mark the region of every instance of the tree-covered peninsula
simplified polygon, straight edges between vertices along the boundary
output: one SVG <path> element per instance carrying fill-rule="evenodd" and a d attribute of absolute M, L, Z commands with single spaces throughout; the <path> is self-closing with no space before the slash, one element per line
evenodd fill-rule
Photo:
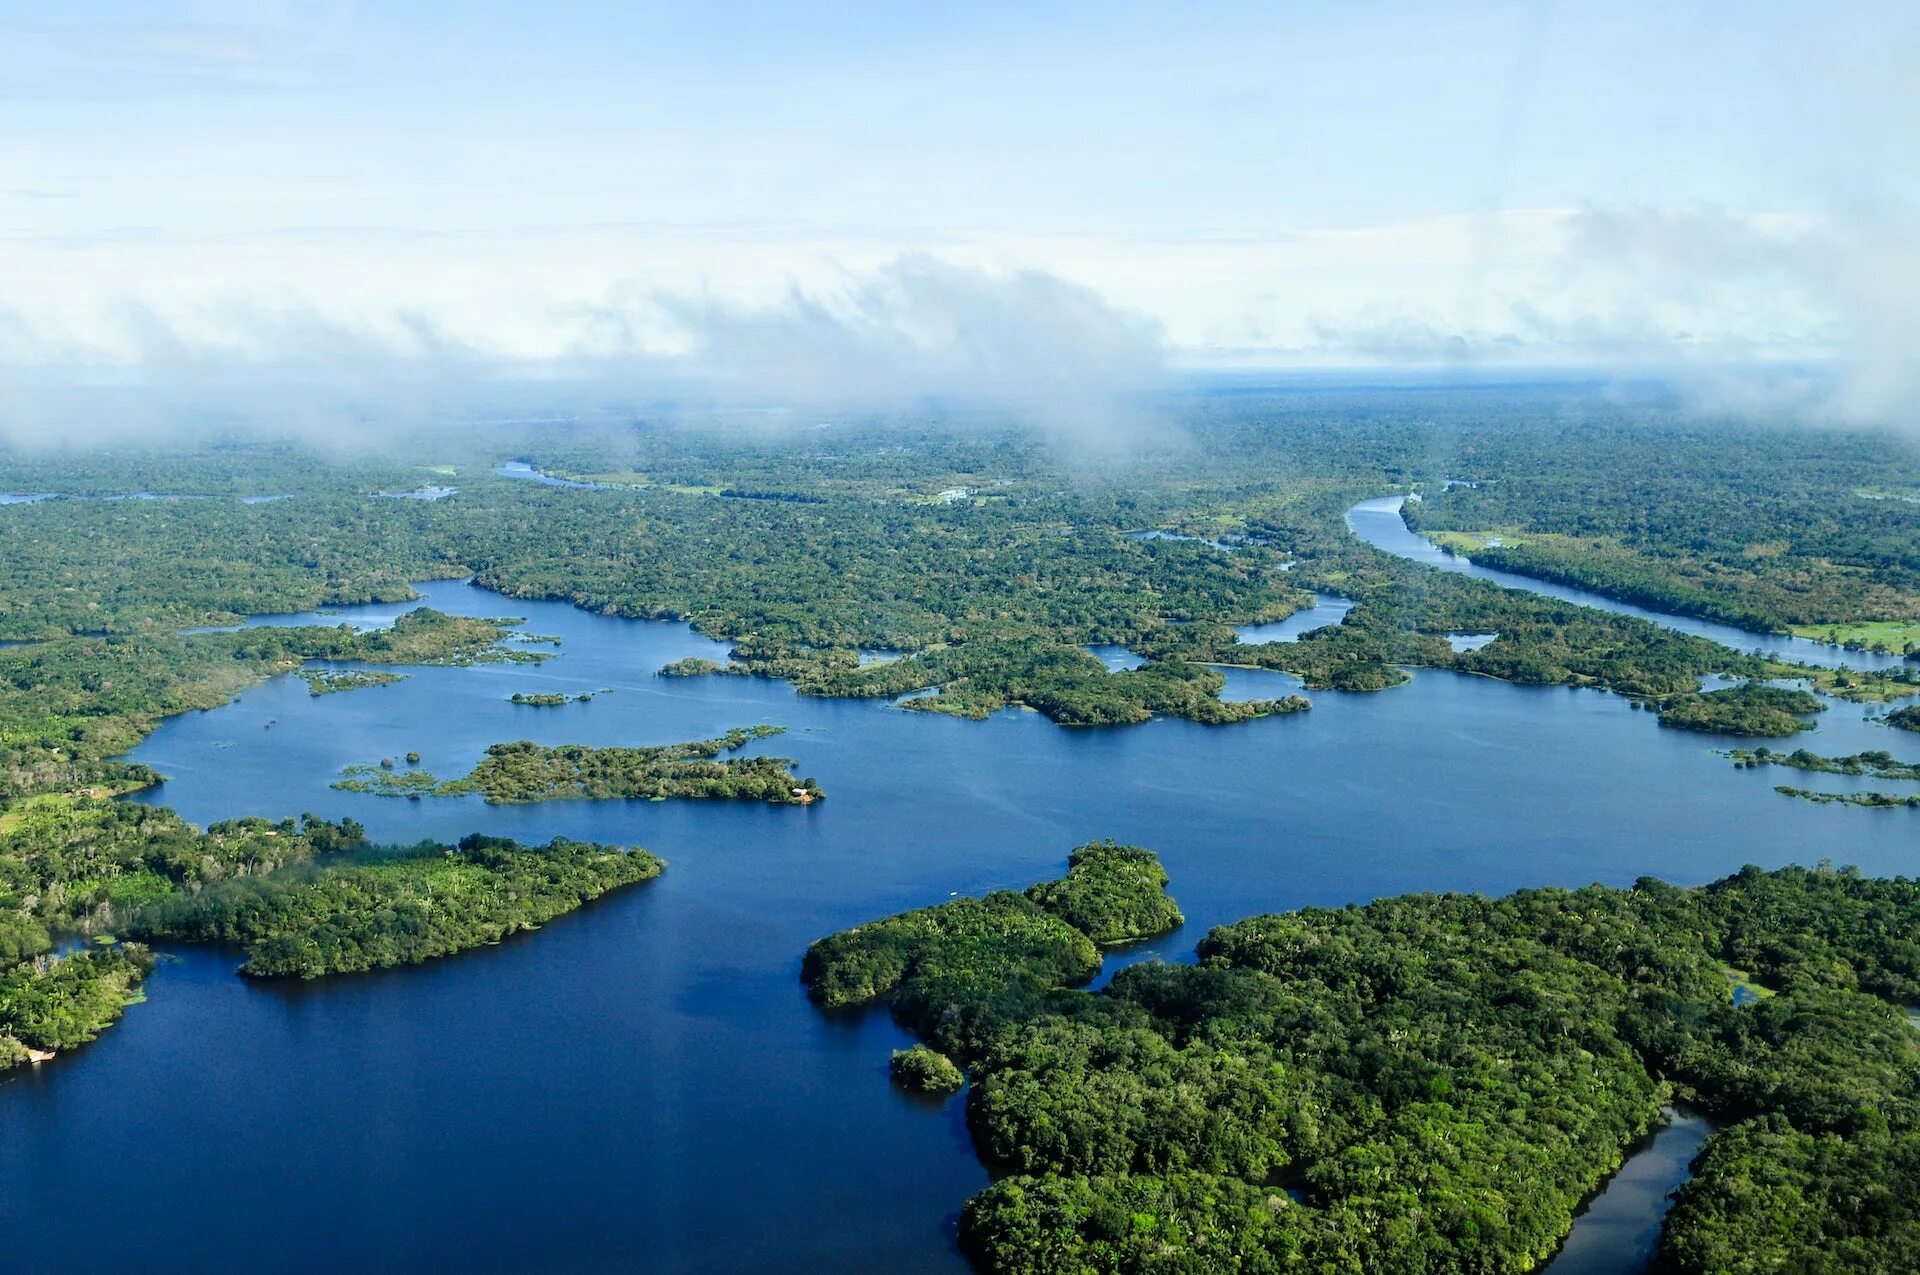
<path fill-rule="evenodd" d="M 802 975 L 822 1005 L 849 1005 L 887 997 L 901 1023 L 972 1072 L 967 1123 L 997 1181 L 966 1205 L 960 1240 L 980 1269 L 997 1272 L 1465 1272 L 1533 1270 L 1557 1251 L 1580 1204 L 1659 1121 L 1662 1104 L 1684 1099 L 1722 1121 L 1668 1222 L 1660 1262 L 1675 1275 L 1732 1270 L 1907 1270 L 1920 1249 L 1920 1042 L 1902 1008 L 1920 998 L 1920 883 L 1829 870 L 1747 871 L 1695 891 L 1643 879 L 1630 889 L 1530 890 L 1509 896 L 1419 895 L 1256 918 L 1212 931 L 1193 966 L 1133 965 L 1098 993 L 1073 990 L 1099 967 L 1093 940 L 1043 906 L 1062 883 L 943 904 L 837 933 L 809 949 Z M 1115 886 L 1135 910 L 1164 899 L 1152 873 Z M 1730 993 L 1735 968 L 1770 994 L 1737 1005 Z"/>
<path fill-rule="evenodd" d="M 425 844 L 397 854 L 362 853 L 348 860 L 255 878 L 234 879 L 192 895 L 141 910 L 132 932 L 149 940 L 240 945 L 247 953 L 240 972 L 254 977 L 313 977 L 418 963 L 498 941 L 516 932 L 533 929 L 612 890 L 655 878 L 664 862 L 646 852 L 557 839 L 544 847 L 523 847 L 511 840 L 474 834 L 451 846 Z"/>
<path fill-rule="evenodd" d="M 767 756 L 720 758 L 757 740 L 781 734 L 784 727 L 760 726 L 730 730 L 725 736 L 674 744 L 636 747 L 544 746 L 527 741 L 491 745 L 469 775 L 445 781 L 423 770 L 396 770 L 389 762 L 348 767 L 334 788 L 386 796 L 460 796 L 477 793 L 493 804 L 512 804 L 567 800 L 648 799 L 752 800 L 778 804 L 810 804 L 824 796 L 815 780 L 793 776 L 791 759 Z"/>
<path fill-rule="evenodd" d="M 653 878 L 663 863 L 647 853 L 565 841 L 528 849 L 498 838 L 470 837 L 451 847 L 429 843 L 403 850 L 376 848 L 353 821 L 242 819 L 197 830 L 169 810 L 93 797 L 48 794 L 19 801 L 0 813 L 0 1069 L 91 1040 L 119 1017 L 154 964 L 144 946 L 114 941 L 115 933 L 152 941 L 237 943 L 248 950 L 248 974 L 313 976 L 423 961 L 529 929 L 618 887 Z M 53 941 L 62 934 L 98 940 L 94 947 L 56 956 Z"/>

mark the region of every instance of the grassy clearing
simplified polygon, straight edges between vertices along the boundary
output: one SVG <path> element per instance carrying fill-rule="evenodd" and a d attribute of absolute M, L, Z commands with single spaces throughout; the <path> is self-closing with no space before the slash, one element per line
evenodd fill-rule
<path fill-rule="evenodd" d="M 1886 653 L 1898 653 L 1920 646 L 1920 622 L 1898 620 L 1790 626 L 1794 636 L 1835 645 Z"/>

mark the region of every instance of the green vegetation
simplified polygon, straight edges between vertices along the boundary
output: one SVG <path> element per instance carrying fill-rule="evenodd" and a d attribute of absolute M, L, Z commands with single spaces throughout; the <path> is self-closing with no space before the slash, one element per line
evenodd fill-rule
<path fill-rule="evenodd" d="M 1848 624 L 1794 625 L 1789 628 L 1794 635 L 1846 648 L 1888 654 L 1920 654 L 1920 622 L 1906 621 L 1862 621 Z"/>
<path fill-rule="evenodd" d="M 1169 877 L 1151 850 L 1119 845 L 1109 840 L 1085 845 L 1072 852 L 1066 877 L 1029 888 L 1026 896 L 1100 945 L 1110 945 L 1163 935 L 1183 924 L 1184 918 L 1165 890 Z"/>
<path fill-rule="evenodd" d="M 1823 805 L 1842 804 L 1871 809 L 1887 809 L 1920 807 L 1920 794 L 1895 794 L 1876 791 L 1841 793 L 1820 791 L 1778 784 L 1774 790 L 1780 794 Z"/>
<path fill-rule="evenodd" d="M 1748 768 L 1770 765 L 1784 766 L 1814 772 L 1869 776 L 1884 779 L 1920 780 L 1920 763 L 1906 763 L 1881 750 L 1872 750 L 1846 756 L 1826 757 L 1801 749 L 1788 753 L 1778 753 L 1764 747 L 1749 750 L 1741 749 L 1731 750 L 1728 754 L 1736 766 Z"/>
<path fill-rule="evenodd" d="M 1910 489 L 1917 476 L 1913 449 L 1891 435 L 1809 437 L 1805 431 L 1673 418 L 1655 408 L 1632 420 L 1581 419 L 1576 423 L 1484 431 L 1459 453 L 1455 475 L 1476 480 L 1473 486 L 1430 484 L 1425 500 L 1410 504 L 1407 517 L 1421 530 L 1473 533 L 1475 561 L 1599 591 L 1623 600 L 1750 627 L 1898 653 L 1914 644 L 1920 615 L 1920 555 L 1914 552 L 1920 509 L 1903 501 L 1866 499 L 1860 494 Z M 1506 532 L 1498 545 L 1483 544 L 1490 527 Z"/>
<path fill-rule="evenodd" d="M 426 844 L 398 856 L 359 855 L 350 862 L 224 882 L 194 895 L 142 910 L 134 922 L 134 931 L 146 939 L 243 945 L 248 957 L 240 972 L 257 977 L 315 977 L 417 963 L 484 945 L 538 926 L 616 888 L 652 879 L 665 865 L 650 854 L 558 839 L 544 847 L 525 849 L 509 839 L 471 835 L 454 847 Z"/>
<path fill-rule="evenodd" d="M 964 1087 L 965 1074 L 946 1056 L 918 1044 L 906 1049 L 893 1051 L 890 1061 L 890 1073 L 895 1083 L 908 1091 L 922 1093 L 952 1093 Z"/>
<path fill-rule="evenodd" d="M 512 703 L 526 706 L 547 707 L 561 706 L 571 703 L 581 703 L 590 702 L 594 695 L 590 692 L 583 692 L 576 694 L 556 693 L 537 693 L 515 692 L 509 698 Z"/>
<path fill-rule="evenodd" d="M 274 822 L 253 818 L 215 824 L 202 833 L 169 810 L 103 799 L 49 794 L 14 803 L 0 819 L 0 961 L 47 950 L 48 932 L 107 933 L 118 931 L 139 908 L 178 893 L 190 893 L 229 878 L 255 876 L 361 845 L 364 831 L 350 820 L 337 825 L 311 818 Z"/>
<path fill-rule="evenodd" d="M 228 441 L 191 451 L 0 453 L 0 488 L 74 497 L 0 507 L 0 638 L 34 643 L 0 652 L 0 971 L 46 951 L 53 932 L 112 924 L 156 898 L 205 887 L 181 853 L 206 836 L 213 871 L 228 872 L 227 849 L 256 841 L 264 864 L 302 835 L 116 828 L 93 808 L 157 777 L 119 759 L 166 715 L 214 707 L 269 677 L 301 670 L 317 692 L 399 677 L 365 667 L 539 659 L 499 622 L 413 610 L 385 634 L 322 627 L 189 633 L 255 614 L 413 598 L 412 580 L 469 577 L 510 596 L 562 600 L 613 615 L 680 619 L 734 647 L 728 661 L 680 660 L 662 672 L 762 674 L 816 695 L 902 697 L 910 709 L 976 717 L 1022 705 L 1066 724 L 1123 724 L 1163 714 L 1222 724 L 1309 707 L 1304 697 L 1224 704 L 1218 663 L 1280 669 L 1319 689 L 1381 690 L 1404 682 L 1407 668 L 1447 669 L 1528 683 L 1596 686 L 1669 707 L 1662 720 L 1792 731 L 1793 706 L 1694 695 L 1703 675 L 1807 679 L 1811 688 L 1869 701 L 1920 690 L 1920 667 L 1876 675 L 1811 670 L 1394 559 L 1354 540 L 1341 517 L 1356 498 L 1419 487 L 1431 494 L 1409 513 L 1424 530 L 1510 531 L 1501 545 L 1475 547 L 1512 565 L 1679 610 L 1893 647 L 1919 618 L 1920 510 L 1867 496 L 1920 490 L 1920 464 L 1902 441 L 1874 434 L 1772 430 L 1676 418 L 1664 404 L 1603 398 L 1573 385 L 1481 389 L 1200 393 L 1167 402 L 1168 423 L 1129 460 L 1096 466 L 1065 462 L 1029 435 L 966 416 L 770 434 L 658 422 L 572 429 L 477 426 L 397 442 L 388 460 L 324 459 L 290 446 Z M 484 762 L 503 800 L 591 791 L 659 793 L 638 758 L 505 755 Z M 1232 625 L 1282 618 L 1305 603 L 1303 585 L 1354 599 L 1348 619 L 1291 643 L 1237 644 Z M 502 456 L 523 456 L 551 474 L 640 476 L 645 486 L 559 489 L 491 475 Z M 694 758 L 718 787 L 790 779 L 769 760 Z M 1144 668 L 1111 674 L 1081 646 L 1120 643 L 1148 658 Z M 441 787 L 433 775 L 380 771 L 370 780 L 416 796 Z M 26 853 L 17 841 L 65 820 L 75 840 Z M 459 487 L 445 500 L 375 499 L 432 484 Z M 1453 652 L 1448 632 L 1499 633 L 1477 651 Z M 907 658 L 863 668 L 858 648 L 894 648 Z M 151 840 L 160 866 L 134 867 Z M 140 490 L 157 500 L 93 499 Z"/>
<path fill-rule="evenodd" d="M 1677 696 L 1661 702 L 1659 718 L 1661 725 L 1696 731 L 1745 736 L 1782 737 L 1813 728 L 1803 717 L 1823 710 L 1825 706 L 1818 697 L 1807 691 L 1747 683 L 1714 691 Z"/>
<path fill-rule="evenodd" d="M 173 812 L 94 797 L 49 794 L 16 801 L 0 817 L 0 1069 L 29 1059 L 28 1050 L 58 1051 L 89 1041 L 118 1018 L 153 965 L 150 956 L 138 945 L 113 944 L 58 957 L 49 955 L 54 933 L 101 936 L 135 922 L 141 911 L 229 880 L 250 879 L 363 843 L 357 825 L 251 819 L 218 824 L 203 833 L 182 822 Z"/>
<path fill-rule="evenodd" d="M 762 726 L 730 730 L 724 737 L 661 746 L 596 748 L 583 745 L 542 746 L 526 741 L 491 745 L 474 771 L 458 779 L 442 780 L 425 771 L 394 772 L 390 764 L 349 766 L 334 788 L 386 796 L 459 796 L 479 792 L 492 804 L 584 799 L 662 799 L 673 798 L 753 800 L 782 804 L 810 804 L 824 795 L 812 778 L 796 778 L 790 771 L 791 759 L 761 756 L 713 760 L 751 742 L 783 733 L 780 727 Z"/>
<path fill-rule="evenodd" d="M 463 664 L 545 658 L 499 645 L 506 634 L 503 621 L 448 616 L 426 607 L 404 614 L 390 630 L 356 634 L 351 628 L 263 628 L 182 636 L 86 637 L 0 650 L 0 801 L 34 792 L 127 791 L 156 781 L 149 769 L 113 760 L 139 742 L 164 716 L 224 704 L 242 689 L 313 659 L 378 664 Z"/>
<path fill-rule="evenodd" d="M 1910 706 L 1890 712 L 1885 719 L 1886 723 L 1897 728 L 1910 731 L 1920 731 L 1920 706 Z"/>
<path fill-rule="evenodd" d="M 724 665 L 706 658 L 690 656 L 671 662 L 657 670 L 657 675 L 664 677 L 693 677 L 725 673 L 730 674 L 744 674 L 748 671 L 740 665 L 729 663 Z"/>
<path fill-rule="evenodd" d="M 41 956 L 0 971 L 0 1071 L 92 1041 L 120 1017 L 125 1007 L 140 1000 L 139 986 L 154 965 L 151 955 L 139 944 L 119 944 L 57 956 Z"/>
<path fill-rule="evenodd" d="M 304 669 L 298 675 L 307 683 L 311 695 L 317 696 L 391 684 L 405 679 L 407 675 L 381 671 L 353 670 Z"/>
<path fill-rule="evenodd" d="M 960 900 L 835 934 L 810 948 L 802 974 L 823 1005 L 849 1005 L 887 996 L 901 1022 L 975 1073 L 967 1113 L 977 1149 L 998 1177 L 962 1214 L 961 1243 L 988 1271 L 1479 1271 L 1532 1269 L 1554 1253 L 1579 1206 L 1658 1120 L 1661 1104 L 1683 1098 L 1724 1121 L 1672 1216 L 1661 1260 L 1670 1272 L 1800 1269 L 1827 1253 L 1849 1254 L 1853 1270 L 1898 1270 L 1920 1228 L 1920 1159 L 1906 1154 L 1920 1127 L 1920 1043 L 1899 1007 L 1920 997 L 1920 881 L 1869 881 L 1849 872 L 1749 869 L 1697 891 L 1644 879 L 1632 889 L 1532 890 L 1499 899 L 1431 894 L 1251 919 L 1208 935 L 1197 966 L 1133 965 L 1098 994 L 1070 990 L 1098 963 L 1090 941 L 1020 894 Z M 1771 993 L 1734 1005 L 1727 970 L 1736 968 Z"/>
<path fill-rule="evenodd" d="M 813 998 L 826 1007 L 850 1006 L 891 995 L 894 1016 L 946 1054 L 970 1062 L 1007 1024 L 1035 1013 L 1061 990 L 1086 982 L 1100 969 L 1099 941 L 1072 921 L 1090 924 L 1115 942 L 1167 932 L 1183 919 L 1164 889 L 1166 876 L 1152 852 L 1103 842 L 1081 847 L 1070 859 L 1069 878 L 1034 886 L 1025 895 L 1001 890 L 982 899 L 967 898 L 898 915 L 825 938 L 808 948 L 801 974 Z"/>

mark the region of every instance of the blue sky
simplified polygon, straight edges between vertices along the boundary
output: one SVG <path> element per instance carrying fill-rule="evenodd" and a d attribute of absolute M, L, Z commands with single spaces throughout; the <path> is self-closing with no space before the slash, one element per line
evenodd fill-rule
<path fill-rule="evenodd" d="M 898 310 L 902 261 L 1005 282 L 1039 273 L 1139 321 L 1176 363 L 1551 361 L 1851 357 L 1913 271 L 1920 25 L 1910 4 L 734 4 L 114 3 L 0 4 L 0 364 L 154 361 L 165 355 L 272 357 L 260 333 L 327 328 L 401 357 L 451 349 L 503 361 L 682 355 L 714 340 L 690 317 Z"/>

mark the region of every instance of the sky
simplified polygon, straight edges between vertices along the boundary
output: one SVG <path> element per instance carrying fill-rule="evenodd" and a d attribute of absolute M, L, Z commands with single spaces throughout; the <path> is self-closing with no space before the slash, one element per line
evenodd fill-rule
<path fill-rule="evenodd" d="M 1178 367 L 1833 364 L 1844 371 L 1836 412 L 1911 419 L 1920 335 L 1920 10 L 1909 3 L 1058 3 L 520 3 L 0 0 L 0 418 L 64 379 L 121 377 L 173 384 L 261 367 L 373 378 L 606 368 L 722 376 L 769 394 L 1084 381 Z"/>

